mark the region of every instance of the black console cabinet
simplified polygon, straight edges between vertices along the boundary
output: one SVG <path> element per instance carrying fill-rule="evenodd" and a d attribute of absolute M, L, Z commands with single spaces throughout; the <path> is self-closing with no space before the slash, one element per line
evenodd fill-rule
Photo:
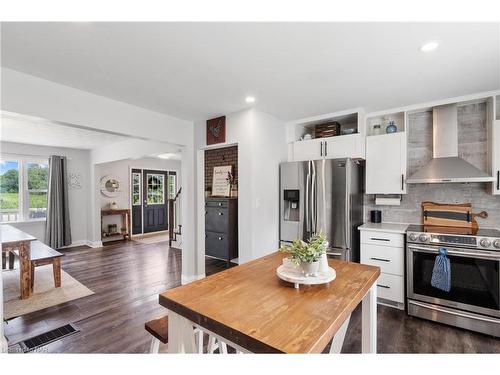
<path fill-rule="evenodd" d="M 205 206 L 205 255 L 227 261 L 228 267 L 231 260 L 238 257 L 238 225 L 237 202 L 237 198 L 207 198 Z"/>

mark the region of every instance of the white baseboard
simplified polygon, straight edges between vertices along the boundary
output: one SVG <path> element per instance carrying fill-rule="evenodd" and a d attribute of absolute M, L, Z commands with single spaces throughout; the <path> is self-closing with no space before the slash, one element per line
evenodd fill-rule
<path fill-rule="evenodd" d="M 6 339 L 3 334 L 0 334 L 0 353 L 7 353 L 8 351 L 8 343 Z"/>
<path fill-rule="evenodd" d="M 181 284 L 184 285 L 188 284 L 197 280 L 202 279 L 206 277 L 205 274 L 199 274 L 201 275 L 197 275 L 189 276 L 181 275 Z"/>
<path fill-rule="evenodd" d="M 93 248 L 98 248 L 103 247 L 103 242 L 101 241 L 86 241 L 86 245 Z"/>
<path fill-rule="evenodd" d="M 80 246 L 88 245 L 88 241 L 84 240 L 73 241 L 70 245 L 63 247 L 61 248 L 63 249 L 70 248 Z"/>

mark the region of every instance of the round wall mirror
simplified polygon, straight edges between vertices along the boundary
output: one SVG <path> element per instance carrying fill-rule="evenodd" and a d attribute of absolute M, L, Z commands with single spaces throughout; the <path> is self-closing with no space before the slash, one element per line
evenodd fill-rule
<path fill-rule="evenodd" d="M 106 196 L 109 197 L 115 197 L 119 195 L 120 191 L 120 183 L 118 179 L 114 176 L 109 176 L 109 175 L 101 178 L 101 193 Z"/>
<path fill-rule="evenodd" d="M 110 179 L 105 182 L 105 187 L 108 192 L 114 192 L 118 191 L 119 187 L 119 183 L 117 180 L 113 179 Z"/>

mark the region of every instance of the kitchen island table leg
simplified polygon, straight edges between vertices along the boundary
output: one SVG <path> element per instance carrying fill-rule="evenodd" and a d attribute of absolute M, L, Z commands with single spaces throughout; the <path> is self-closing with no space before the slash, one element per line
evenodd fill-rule
<path fill-rule="evenodd" d="M 351 316 L 352 315 L 349 315 L 342 325 L 333 338 L 331 342 L 330 350 L 329 354 L 340 354 L 344 341 L 347 330 Z"/>
<path fill-rule="evenodd" d="M 365 296 L 362 301 L 362 353 L 377 353 L 377 289 L 376 281 L 371 287 Z"/>
<path fill-rule="evenodd" d="M 174 312 L 169 310 L 168 315 L 168 329 L 169 333 L 168 344 L 168 353 L 197 353 L 195 339 L 193 329 L 193 323 L 189 321 L 189 320 Z"/>

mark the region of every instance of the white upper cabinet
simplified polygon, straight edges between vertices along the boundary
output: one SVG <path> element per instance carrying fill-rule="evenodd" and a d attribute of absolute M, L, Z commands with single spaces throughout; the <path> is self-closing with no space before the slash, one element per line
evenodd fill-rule
<path fill-rule="evenodd" d="M 324 143 L 323 139 L 314 139 L 310 140 L 298 141 L 293 143 L 293 161 L 303 161 L 319 159 L 323 157 L 324 149 Z"/>
<path fill-rule="evenodd" d="M 293 142 L 293 161 L 302 161 L 324 159 L 345 158 L 364 159 L 365 155 L 364 150 L 364 144 L 363 137 L 359 134 L 314 139 L 302 141 Z"/>
<path fill-rule="evenodd" d="M 292 146 L 291 159 L 294 161 L 314 160 L 326 158 L 330 159 L 337 158 L 344 158 L 365 159 L 365 144 L 364 140 L 365 132 L 365 124 L 364 111 L 360 108 L 357 109 L 349 110 L 297 120 L 287 124 L 287 138 Z M 306 134 L 314 136 L 316 125 L 330 123 L 337 122 L 340 127 L 340 135 L 328 137 L 305 140 L 298 140 Z"/>
<path fill-rule="evenodd" d="M 406 194 L 406 176 L 407 166 L 406 143 L 406 132 L 398 132 L 396 133 L 370 136 L 366 137 L 366 194 Z"/>
<path fill-rule="evenodd" d="M 326 151 L 325 158 L 358 158 L 363 159 L 365 158 L 364 141 L 364 137 L 360 134 L 355 134 L 351 135 L 346 135 L 337 137 L 325 138 L 326 147 Z"/>

